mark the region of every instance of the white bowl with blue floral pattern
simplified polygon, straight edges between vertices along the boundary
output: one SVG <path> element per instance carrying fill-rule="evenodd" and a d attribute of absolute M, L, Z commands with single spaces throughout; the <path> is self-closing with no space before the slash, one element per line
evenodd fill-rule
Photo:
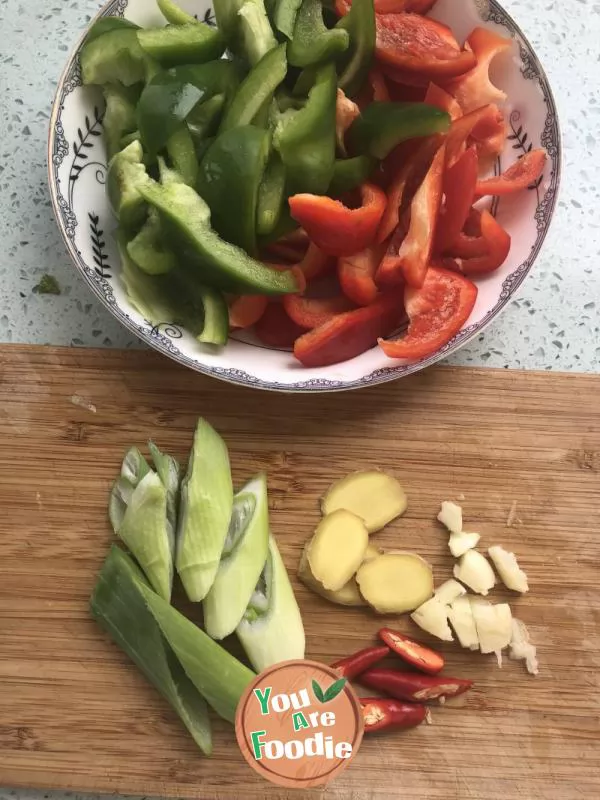
<path fill-rule="evenodd" d="M 549 227 L 557 199 L 561 160 L 561 145 L 556 108 L 546 76 L 532 48 L 516 24 L 495 0 L 439 0 L 432 15 L 449 25 L 461 42 L 474 27 L 483 25 L 513 39 L 513 54 L 503 60 L 493 79 L 507 93 L 506 115 L 511 129 L 504 151 L 495 166 L 496 174 L 505 169 L 530 147 L 545 147 L 549 156 L 542 180 L 526 191 L 494 201 L 493 212 L 512 237 L 511 255 L 499 271 L 478 282 L 479 294 L 472 315 L 458 335 L 433 355 L 412 364 L 389 360 L 377 347 L 352 360 L 330 367 L 308 369 L 301 366 L 290 352 L 277 350 L 232 338 L 220 352 L 199 344 L 192 334 L 167 319 L 156 326 L 144 319 L 131 305 L 120 279 L 120 264 L 115 238 L 116 227 L 105 192 L 106 158 L 102 133 L 103 101 L 99 89 L 82 86 L 79 59 L 81 42 L 76 46 L 61 77 L 51 117 L 49 137 L 49 182 L 56 219 L 75 266 L 94 292 L 118 320 L 150 346 L 189 368 L 231 382 L 264 389 L 299 392 L 342 390 L 378 384 L 414 373 L 449 355 L 476 336 L 502 311 L 532 269 Z M 123 16 L 144 27 L 165 24 L 153 0 L 111 0 L 100 10 L 100 16 Z M 200 19 L 214 25 L 212 10 L 207 0 L 182 0 L 181 5 Z"/>

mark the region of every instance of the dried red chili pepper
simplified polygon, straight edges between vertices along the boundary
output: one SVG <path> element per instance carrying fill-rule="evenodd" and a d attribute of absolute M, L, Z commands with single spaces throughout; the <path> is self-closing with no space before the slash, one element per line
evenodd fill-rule
<path fill-rule="evenodd" d="M 400 702 L 395 699 L 372 697 L 374 698 L 359 698 L 362 709 L 365 735 L 390 728 L 406 729 L 418 726 L 427 718 L 428 712 L 426 706 L 422 704 Z"/>
<path fill-rule="evenodd" d="M 371 667 L 386 657 L 390 651 L 389 647 L 383 645 L 381 646 L 371 647 L 362 649 L 351 655 L 333 663 L 331 667 L 337 671 L 341 677 L 345 677 L 349 680 L 352 680 Z"/>
<path fill-rule="evenodd" d="M 377 668 L 365 671 L 360 678 L 360 683 L 388 694 L 398 699 L 417 702 L 425 702 L 442 698 L 456 697 L 468 691 L 473 685 L 473 681 L 451 677 L 426 675 L 389 669 Z"/>
<path fill-rule="evenodd" d="M 390 649 L 404 660 L 420 670 L 429 674 L 437 674 L 444 667 L 444 659 L 440 654 L 431 649 L 400 633 L 389 628 L 381 628 L 378 633 L 379 637 Z"/>

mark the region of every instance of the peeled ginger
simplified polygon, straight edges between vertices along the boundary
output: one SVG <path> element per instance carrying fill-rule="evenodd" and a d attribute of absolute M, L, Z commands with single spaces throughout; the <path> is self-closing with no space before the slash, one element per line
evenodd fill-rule
<path fill-rule="evenodd" d="M 525 593 L 529 591 L 528 581 L 526 573 L 520 568 L 514 553 L 507 551 L 500 546 L 493 546 L 488 549 L 488 553 L 502 581 L 508 589 L 522 593 Z"/>
<path fill-rule="evenodd" d="M 510 607 L 507 603 L 494 605 L 481 598 L 470 597 L 471 608 L 475 622 L 481 652 L 485 654 L 494 652 L 498 653 L 510 643 L 512 635 L 512 616 Z"/>
<path fill-rule="evenodd" d="M 333 484 L 322 499 L 321 508 L 323 515 L 328 515 L 337 510 L 343 509 L 353 513 L 363 520 L 369 533 L 374 533 L 405 512 L 407 507 L 407 497 L 401 484 L 393 477 L 377 470 L 352 473 Z"/>
<path fill-rule="evenodd" d="M 345 509 L 338 509 L 324 518 L 318 526 L 308 548 L 307 556 L 312 574 L 328 591 L 339 591 L 349 581 L 362 563 L 369 543 L 367 528 L 359 517 Z"/>
<path fill-rule="evenodd" d="M 496 582 L 495 576 L 492 567 L 484 556 L 480 553 L 474 550 L 468 550 L 461 558 L 458 564 L 454 566 L 453 574 L 455 578 L 463 583 L 475 592 L 482 595 L 487 595 L 494 586 Z"/>
<path fill-rule="evenodd" d="M 395 613 L 399 614 L 414 610 L 424 603 L 433 594 L 433 575 L 431 567 L 426 561 L 416 554 L 407 552 L 387 552 L 361 565 L 357 572 L 356 579 L 361 593 L 365 600 L 379 613 Z"/>

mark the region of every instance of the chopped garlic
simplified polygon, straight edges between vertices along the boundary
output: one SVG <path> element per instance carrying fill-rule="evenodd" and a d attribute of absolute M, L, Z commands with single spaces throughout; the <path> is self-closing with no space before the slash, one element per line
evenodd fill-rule
<path fill-rule="evenodd" d="M 463 555 L 468 551 L 476 547 L 480 539 L 480 534 L 476 533 L 463 532 L 457 533 L 451 533 L 448 544 L 453 557 L 458 558 Z"/>
<path fill-rule="evenodd" d="M 488 553 L 502 581 L 506 587 L 514 591 L 525 593 L 529 591 L 528 581 L 526 573 L 520 569 L 514 553 L 507 551 L 500 546 L 493 546 L 488 549 Z"/>
<path fill-rule="evenodd" d="M 448 622 L 448 607 L 442 603 L 435 597 L 433 597 L 418 608 L 411 614 L 411 618 L 421 628 L 432 635 L 444 641 L 450 642 L 454 640 Z"/>
<path fill-rule="evenodd" d="M 466 594 L 466 590 L 463 585 L 454 579 L 450 579 L 442 584 L 436 589 L 434 591 L 434 595 L 438 602 L 444 605 L 448 605 L 461 596 Z"/>
<path fill-rule="evenodd" d="M 525 660 L 527 670 L 530 674 L 537 675 L 539 670 L 536 647 L 530 643 L 529 633 L 524 623 L 520 619 L 513 618 L 512 623 L 512 635 L 510 643 L 510 658 L 516 660 Z"/>
<path fill-rule="evenodd" d="M 460 534 L 462 531 L 462 507 L 450 501 L 443 501 L 441 504 L 441 509 L 437 517 L 440 522 L 445 525 L 450 532 Z"/>
<path fill-rule="evenodd" d="M 474 617 L 470 602 L 468 596 L 460 596 L 451 603 L 449 613 L 449 620 L 457 636 L 462 647 L 474 650 L 479 649 L 479 639 L 477 633 Z"/>
<path fill-rule="evenodd" d="M 512 635 L 512 616 L 510 607 L 507 603 L 494 605 L 480 598 L 472 597 L 470 602 L 479 640 L 481 652 L 485 654 L 500 651 L 509 645 Z"/>
<path fill-rule="evenodd" d="M 487 595 L 489 590 L 493 588 L 496 582 L 495 576 L 492 567 L 484 556 L 476 550 L 468 550 L 461 558 L 458 564 L 455 565 L 453 573 L 455 578 L 465 584 L 471 589 L 478 594 Z"/>

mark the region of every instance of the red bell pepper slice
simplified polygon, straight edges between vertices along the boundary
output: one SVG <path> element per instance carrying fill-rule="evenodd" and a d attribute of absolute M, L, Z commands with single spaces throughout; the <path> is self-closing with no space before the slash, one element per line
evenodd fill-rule
<path fill-rule="evenodd" d="M 500 176 L 492 177 L 482 180 L 477 183 L 475 194 L 477 198 L 488 195 L 503 196 L 526 188 L 537 181 L 542 176 L 547 160 L 547 152 L 544 148 L 531 151 L 520 158 Z"/>
<path fill-rule="evenodd" d="M 307 245 L 295 242 L 291 242 L 281 240 L 270 243 L 263 251 L 266 260 L 271 261 L 276 258 L 278 263 L 289 262 L 290 266 L 301 261 L 306 253 Z"/>
<path fill-rule="evenodd" d="M 280 349 L 289 348 L 293 347 L 295 341 L 304 333 L 304 329 L 300 327 L 290 319 L 283 306 L 280 302 L 269 302 L 269 303 L 261 319 L 256 323 L 254 328 L 257 338 L 264 344 L 270 347 Z"/>
<path fill-rule="evenodd" d="M 323 324 L 339 314 L 352 310 L 356 306 L 346 296 L 340 295 L 324 298 L 310 298 L 295 294 L 284 295 L 282 302 L 285 310 L 292 321 L 305 330 L 310 330 Z"/>
<path fill-rule="evenodd" d="M 398 285 L 405 280 L 408 285 L 417 288 L 423 285 L 429 264 L 434 241 L 436 224 L 441 202 L 445 157 L 445 145 L 442 145 L 438 150 L 424 179 L 411 202 L 409 230 L 398 248 L 393 238 L 376 276 L 377 285 L 386 286 Z"/>
<path fill-rule="evenodd" d="M 298 221 L 307 232 L 312 242 L 324 252 L 330 255 L 339 257 L 356 254 L 373 243 L 387 202 L 385 193 L 374 184 L 364 183 L 360 189 L 362 204 L 359 208 L 349 208 L 339 201 L 328 197 L 309 194 L 298 194 L 289 198 L 290 215 Z"/>
<path fill-rule="evenodd" d="M 378 294 L 378 288 L 375 282 L 375 275 L 386 248 L 385 244 L 380 246 L 374 245 L 352 256 L 338 259 L 338 277 L 341 288 L 346 297 L 360 306 L 366 306 L 374 302 Z"/>
<path fill-rule="evenodd" d="M 462 116 L 462 110 L 458 102 L 446 91 L 434 83 L 429 83 L 426 94 L 424 99 L 424 103 L 434 106 L 448 113 L 452 121 L 454 121 Z"/>
<path fill-rule="evenodd" d="M 372 100 L 376 102 L 390 102 L 391 98 L 387 84 L 381 71 L 374 65 L 369 72 L 368 81 L 372 89 Z"/>
<path fill-rule="evenodd" d="M 440 672 L 444 665 L 444 659 L 440 654 L 428 647 L 400 633 L 389 628 L 381 628 L 378 633 L 379 638 L 395 653 L 407 662 L 414 666 L 421 671 L 431 674 L 436 674 Z"/>
<path fill-rule="evenodd" d="M 412 672 L 405 672 L 389 669 L 375 668 L 364 672 L 360 678 L 360 683 L 402 700 L 418 702 L 425 702 L 441 698 L 457 697 L 472 688 L 473 681 L 443 676 L 424 675 Z"/>
<path fill-rule="evenodd" d="M 424 704 L 403 702 L 395 699 L 374 697 L 366 698 L 360 697 L 359 701 L 361 705 L 364 725 L 364 731 L 365 735 L 388 729 L 407 729 L 417 726 L 427 719 L 427 708 Z"/>
<path fill-rule="evenodd" d="M 433 7 L 438 0 L 374 0 L 374 9 L 377 14 L 399 13 L 398 14 L 407 12 L 419 14 L 427 14 Z M 338 16 L 345 16 L 349 11 L 352 4 L 351 0 L 336 0 L 335 6 Z"/>
<path fill-rule="evenodd" d="M 412 142 L 404 143 L 404 149 L 397 148 L 386 160 L 385 165 L 386 171 L 395 176 L 388 188 L 386 208 L 377 232 L 376 240 L 380 243 L 388 239 L 397 227 L 403 213 L 408 207 L 431 165 L 436 151 L 441 147 L 442 138 L 437 136 L 430 136 L 416 145 Z M 396 170 L 394 165 L 396 161 L 402 165 Z"/>
<path fill-rule="evenodd" d="M 488 106 L 489 111 L 473 128 L 471 132 L 471 139 L 475 142 L 479 156 L 483 159 L 487 158 L 494 159 L 503 152 L 507 136 L 507 130 L 506 121 L 503 113 L 495 103 Z"/>
<path fill-rule="evenodd" d="M 432 19 L 415 14 L 378 14 L 376 16 L 376 57 L 378 61 L 422 78 L 433 80 L 437 78 L 448 80 L 472 70 L 476 63 L 475 55 L 471 51 L 462 50 L 451 31 L 448 27 Z"/>
<path fill-rule="evenodd" d="M 470 71 L 445 84 L 445 88 L 456 98 L 465 113 L 491 103 L 503 103 L 506 99 L 506 94 L 491 82 L 489 74 L 490 64 L 496 56 L 512 49 L 512 40 L 502 37 L 490 30 L 478 27 L 468 37 L 466 46 L 471 52 L 477 62 Z"/>
<path fill-rule="evenodd" d="M 379 343 L 385 354 L 391 358 L 415 360 L 429 356 L 451 340 L 460 330 L 469 317 L 474 307 L 477 296 L 477 287 L 468 278 L 449 270 L 438 267 L 429 267 L 423 287 L 418 290 L 408 286 L 405 291 L 405 305 L 410 322 L 406 336 L 396 341 L 385 341 L 381 339 Z"/>
<path fill-rule="evenodd" d="M 353 680 L 363 672 L 372 667 L 377 663 L 389 655 L 390 649 L 385 645 L 380 646 L 365 648 L 332 664 L 331 667 L 336 670 L 340 677 L 344 677 L 348 680 Z"/>
<path fill-rule="evenodd" d="M 446 138 L 446 162 L 450 168 L 461 156 L 465 150 L 467 141 L 478 125 L 491 116 L 495 114 L 493 106 L 488 105 L 467 113 L 452 122 L 451 126 Z"/>
<path fill-rule="evenodd" d="M 401 293 L 391 292 L 379 297 L 369 306 L 341 314 L 297 339 L 294 346 L 294 355 L 305 367 L 322 367 L 342 362 L 355 357 L 369 350 L 381 336 L 389 335 L 400 326 L 405 317 Z"/>
<path fill-rule="evenodd" d="M 468 218 L 475 194 L 475 189 L 478 178 L 478 157 L 476 149 L 473 145 L 457 160 L 455 164 L 445 170 L 443 181 L 444 202 L 440 210 L 437 223 L 434 251 L 439 254 L 450 247 L 460 234 Z"/>
<path fill-rule="evenodd" d="M 463 259 L 458 259 L 455 263 L 462 274 L 469 276 L 483 276 L 495 271 L 505 262 L 509 254 L 511 245 L 511 238 L 507 231 L 499 224 L 489 211 L 483 211 L 481 217 L 481 234 L 486 247 L 486 252 L 481 255 Z"/>
<path fill-rule="evenodd" d="M 243 329 L 253 325 L 263 316 L 268 304 L 268 297 L 264 295 L 242 295 L 233 299 L 229 304 L 229 323 L 231 328 Z"/>
<path fill-rule="evenodd" d="M 481 233 L 481 212 L 475 208 L 471 208 L 466 221 L 464 228 L 447 250 L 447 254 L 453 257 L 466 259 L 484 255 L 488 250 L 488 246 Z"/>

